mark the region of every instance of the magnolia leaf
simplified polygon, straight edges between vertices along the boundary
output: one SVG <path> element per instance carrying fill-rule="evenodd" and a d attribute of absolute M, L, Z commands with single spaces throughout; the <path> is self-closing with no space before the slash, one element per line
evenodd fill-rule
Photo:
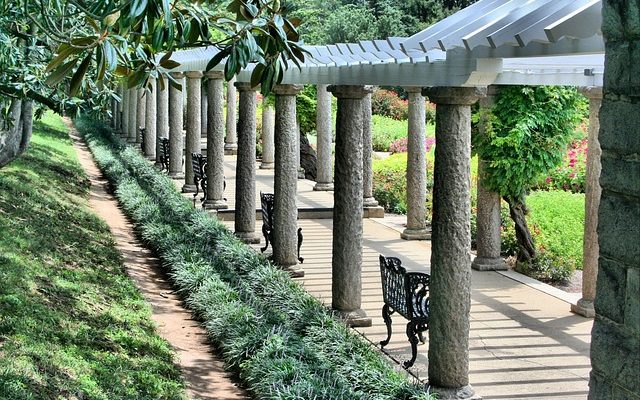
<path fill-rule="evenodd" d="M 52 87 L 58 84 L 62 79 L 68 75 L 68 74 L 78 62 L 78 59 L 76 58 L 62 65 L 49 75 L 45 81 L 45 84 Z"/>
<path fill-rule="evenodd" d="M 89 53 L 83 60 L 78 68 L 72 77 L 70 83 L 69 95 L 73 97 L 76 96 L 77 93 L 89 67 L 91 62 L 92 53 Z"/>
<path fill-rule="evenodd" d="M 103 24 L 108 27 L 114 26 L 120 16 L 120 12 L 119 10 L 107 16 L 103 19 Z"/>

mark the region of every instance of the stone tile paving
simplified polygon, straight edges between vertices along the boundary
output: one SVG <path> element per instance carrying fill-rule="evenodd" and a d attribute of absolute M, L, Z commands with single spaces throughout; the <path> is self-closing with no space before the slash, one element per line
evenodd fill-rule
<path fill-rule="evenodd" d="M 471 332 L 469 347 L 470 355 L 470 380 L 477 393 L 485 399 L 585 399 L 587 395 L 590 367 L 589 351 L 592 321 L 571 313 L 567 302 L 496 272 L 481 272 L 473 271 L 472 282 Z M 363 308 L 373 319 L 372 327 L 356 329 L 379 349 L 378 342 L 386 337 L 386 328 L 381 316 L 382 298 L 378 261 L 378 254 L 400 257 L 407 269 L 429 271 L 430 241 L 407 241 L 400 239 L 398 231 L 401 227 L 398 221 L 391 222 L 367 218 L 364 222 L 363 277 Z M 303 265 L 306 275 L 299 280 L 309 292 L 327 304 L 331 304 L 331 255 L 332 221 L 328 219 L 300 219 L 299 226 L 303 228 L 304 242 L 302 247 Z M 393 336 L 384 351 L 396 364 L 410 358 L 410 348 L 405 335 L 405 320 L 396 316 L 393 320 Z M 298 207 L 332 207 L 332 192 L 313 192 L 313 182 L 299 180 Z M 418 345 L 418 358 L 409 372 L 420 380 L 427 380 L 428 337 L 427 343 Z M 225 161 L 225 173 L 228 182 L 225 194 L 233 209 L 233 157 L 226 156 Z M 272 191 L 273 171 L 257 169 L 257 191 Z M 233 229 L 233 222 L 226 221 L 227 226 Z M 255 227 L 259 233 L 260 221 Z M 259 208 L 259 197 L 255 206 Z M 257 249 L 262 245 L 253 245 Z"/>

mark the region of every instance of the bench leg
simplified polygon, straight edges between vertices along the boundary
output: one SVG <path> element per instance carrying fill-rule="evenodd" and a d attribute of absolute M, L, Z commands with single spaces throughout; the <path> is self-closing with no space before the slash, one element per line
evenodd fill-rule
<path fill-rule="evenodd" d="M 201 203 L 203 203 L 207 200 L 208 196 L 207 195 L 207 181 L 206 179 L 202 179 L 201 182 L 200 182 L 203 193 L 204 196 L 200 199 Z M 204 203 L 203 205 L 204 208 Z"/>
<path fill-rule="evenodd" d="M 194 184 L 196 188 L 196 192 L 193 195 L 193 201 L 194 209 L 196 206 L 196 200 L 199 193 L 199 183 L 197 178 L 194 178 Z"/>
<path fill-rule="evenodd" d="M 404 367 L 409 368 L 413 365 L 417 357 L 417 350 L 418 338 L 416 334 L 416 327 L 414 322 L 410 321 L 407 325 L 406 331 L 408 339 L 411 345 L 412 353 L 412 358 L 408 361 L 404 362 Z"/>
<path fill-rule="evenodd" d="M 262 232 L 265 238 L 265 246 L 261 248 L 261 252 L 263 252 L 268 248 L 269 244 L 269 236 L 268 232 L 267 227 L 264 223 L 262 226 Z"/>
<path fill-rule="evenodd" d="M 304 259 L 305 258 L 300 257 L 300 249 L 303 241 L 302 228 L 298 228 L 297 234 L 298 238 L 297 251 L 299 263 L 303 263 Z"/>
<path fill-rule="evenodd" d="M 390 312 L 390 307 L 386 304 L 385 304 L 382 309 L 382 313 L 383 319 L 386 325 L 387 331 L 387 338 L 379 343 L 382 349 L 385 346 L 389 343 L 392 332 L 392 327 L 391 325 L 392 321 L 390 315 L 391 317 L 392 312 Z"/>

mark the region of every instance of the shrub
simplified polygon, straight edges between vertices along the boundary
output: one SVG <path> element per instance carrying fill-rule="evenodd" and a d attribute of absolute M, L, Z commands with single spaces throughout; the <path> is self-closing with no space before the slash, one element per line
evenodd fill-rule
<path fill-rule="evenodd" d="M 384 116 L 397 120 L 406 120 L 408 117 L 408 102 L 400 98 L 395 92 L 381 89 L 374 92 L 372 96 L 372 114 Z"/>
<path fill-rule="evenodd" d="M 398 153 L 381 160 L 375 160 L 373 164 L 373 194 L 377 201 L 384 207 L 386 211 L 401 214 L 406 214 L 407 210 L 406 185 L 407 153 Z M 431 216 L 431 191 L 433 187 L 433 173 L 432 168 L 428 168 L 428 161 L 426 167 L 427 173 L 426 189 L 428 194 L 426 203 L 427 207 L 426 219 L 430 222 Z"/>
<path fill-rule="evenodd" d="M 553 170 L 543 179 L 536 185 L 536 189 L 551 190 L 559 190 L 570 191 L 574 193 L 585 193 L 586 162 L 588 147 L 587 139 L 581 139 L 575 141 L 570 144 L 560 166 Z"/>
<path fill-rule="evenodd" d="M 385 152 L 389 151 L 390 145 L 396 140 L 407 137 L 407 125 L 406 121 L 399 121 L 386 117 L 378 115 L 372 115 L 372 146 L 374 151 L 380 151 Z"/>
<path fill-rule="evenodd" d="M 428 395 L 397 372 L 367 343 L 334 317 L 285 272 L 274 266 L 266 259 L 241 242 L 219 222 L 200 210 L 196 210 L 182 196 L 168 177 L 154 169 L 137 150 L 126 146 L 102 127 L 80 120 L 78 124 L 104 173 L 116 188 L 116 194 L 146 244 L 154 250 L 170 273 L 186 303 L 203 322 L 212 340 L 221 350 L 229 367 L 237 372 L 257 398 L 283 399 L 306 398 L 374 399 L 427 399 Z"/>
<path fill-rule="evenodd" d="M 302 133 L 309 133 L 316 130 L 316 112 L 317 102 L 316 85 L 305 85 L 301 93 L 296 97 L 297 115 L 298 120 L 300 123 L 300 129 Z"/>
<path fill-rule="evenodd" d="M 408 138 L 401 138 L 394 141 L 389 147 L 389 151 L 392 153 L 406 153 L 408 150 Z M 435 144 L 435 138 L 425 138 L 425 149 L 427 154 Z"/>

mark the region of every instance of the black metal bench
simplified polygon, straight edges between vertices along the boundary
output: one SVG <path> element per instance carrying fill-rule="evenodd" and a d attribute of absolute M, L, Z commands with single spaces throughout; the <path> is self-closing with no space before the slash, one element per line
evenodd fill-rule
<path fill-rule="evenodd" d="M 202 154 L 196 153 L 192 153 L 192 168 L 194 176 L 194 184 L 196 187 L 196 192 L 193 196 L 193 200 L 194 208 L 196 205 L 196 199 L 199 193 L 200 187 L 204 195 L 201 199 L 201 202 L 204 202 L 207 198 L 207 177 L 205 172 L 207 164 L 206 159 Z"/>
<path fill-rule="evenodd" d="M 392 333 L 391 322 L 391 316 L 395 311 L 409 321 L 406 328 L 406 332 L 412 349 L 412 358 L 404 363 L 404 368 L 410 368 L 414 363 L 417 356 L 417 346 L 418 340 L 424 343 L 424 338 L 422 333 L 428 329 L 429 317 L 429 291 L 430 275 L 426 273 L 414 272 L 407 272 L 398 258 L 392 257 L 379 256 L 384 304 L 382 311 L 382 315 L 387 328 L 387 338 L 380 342 L 381 348 L 388 344 Z"/>
<path fill-rule="evenodd" d="M 273 243 L 274 231 L 275 229 L 273 221 L 274 198 L 274 194 L 260 192 L 261 202 L 261 209 L 263 225 L 262 226 L 262 232 L 265 238 L 266 244 L 261 250 L 263 253 L 268 247 L 270 242 Z M 302 228 L 298 228 L 297 233 L 298 242 L 297 245 L 297 259 L 303 264 L 304 258 L 300 257 L 300 249 L 303 241 Z"/>
<path fill-rule="evenodd" d="M 145 150 L 145 144 L 146 128 L 144 127 L 139 127 L 139 129 L 141 140 L 140 144 L 142 153 L 144 154 Z"/>
<path fill-rule="evenodd" d="M 163 171 L 163 170 L 168 172 L 169 170 L 170 153 L 169 146 L 169 138 L 160 138 L 160 144 L 159 149 L 160 153 L 158 155 L 161 168 L 160 170 Z"/>

